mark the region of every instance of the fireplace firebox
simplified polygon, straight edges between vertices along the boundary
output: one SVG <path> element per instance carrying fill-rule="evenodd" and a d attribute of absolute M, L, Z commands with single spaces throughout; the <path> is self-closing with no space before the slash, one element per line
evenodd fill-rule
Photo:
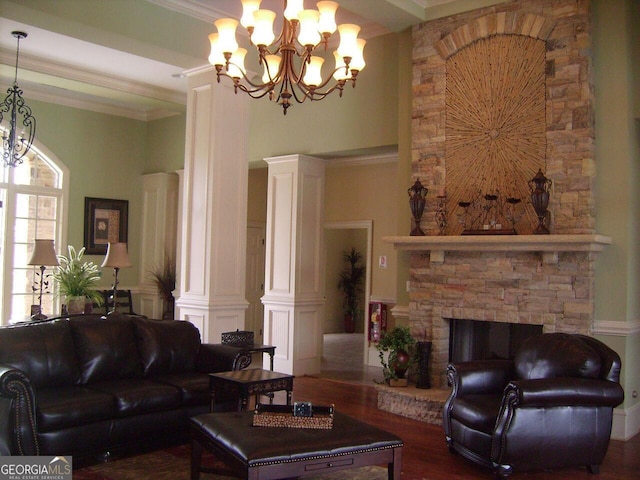
<path fill-rule="evenodd" d="M 512 358 L 521 344 L 529 337 L 542 333 L 543 329 L 542 325 L 506 323 L 460 319 L 449 319 L 449 362 L 459 362 L 475 360 L 482 360 L 496 358 Z"/>

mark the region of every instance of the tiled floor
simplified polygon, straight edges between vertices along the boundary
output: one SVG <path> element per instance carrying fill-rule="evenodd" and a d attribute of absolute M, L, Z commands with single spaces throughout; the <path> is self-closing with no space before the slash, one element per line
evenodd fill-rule
<path fill-rule="evenodd" d="M 336 333 L 336 334 L 324 334 L 324 344 L 322 361 L 321 366 L 321 373 L 319 377 L 351 383 L 356 383 L 370 385 L 374 385 L 374 380 L 383 381 L 382 367 L 374 367 L 363 365 L 364 343 L 363 334 Z"/>

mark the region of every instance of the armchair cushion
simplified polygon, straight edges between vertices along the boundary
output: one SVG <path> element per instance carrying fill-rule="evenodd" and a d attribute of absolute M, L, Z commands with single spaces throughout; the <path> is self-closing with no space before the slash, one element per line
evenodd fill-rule
<path fill-rule="evenodd" d="M 466 395 L 454 404 L 451 413 L 452 418 L 476 430 L 489 434 L 493 432 L 502 399 L 502 394 L 497 395 Z"/>
<path fill-rule="evenodd" d="M 599 378 L 602 365 L 600 356 L 596 350 L 582 341 L 576 341 L 575 337 L 569 334 L 561 333 L 550 335 L 541 335 L 525 341 L 517 353 L 514 360 L 517 377 L 521 379 L 534 379 L 568 377 Z"/>

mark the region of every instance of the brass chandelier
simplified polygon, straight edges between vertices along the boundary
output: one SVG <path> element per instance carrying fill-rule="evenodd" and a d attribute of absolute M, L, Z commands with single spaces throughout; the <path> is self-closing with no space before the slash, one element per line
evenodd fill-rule
<path fill-rule="evenodd" d="M 5 166 L 15 167 L 23 162 L 23 158 L 29 151 L 33 143 L 35 137 L 36 121 L 32 114 L 31 108 L 27 106 L 22 96 L 22 91 L 17 82 L 19 52 L 20 40 L 27 37 L 26 33 L 19 31 L 13 31 L 12 34 L 17 40 L 15 75 L 13 86 L 6 90 L 8 94 L 0 106 L 0 124 L 4 126 L 4 115 L 8 114 L 7 125 L 3 128 L 2 139 L 2 155 Z"/>
<path fill-rule="evenodd" d="M 214 22 L 218 31 L 209 35 L 211 51 L 208 61 L 216 68 L 218 83 L 221 76 L 228 77 L 233 81 L 235 93 L 240 90 L 255 98 L 267 97 L 282 105 L 285 116 L 293 98 L 297 103 L 320 100 L 337 90 L 341 97 L 345 85 L 349 82 L 355 87 L 357 75 L 365 66 L 363 51 L 366 41 L 357 37 L 361 27 L 354 24 L 335 25 L 335 13 L 339 5 L 332 1 L 321 1 L 317 3 L 318 10 L 304 9 L 303 0 L 284 0 L 283 27 L 277 38 L 273 31 L 273 24 L 276 16 L 275 12 L 259 8 L 261 0 L 242 0 L 243 14 L 240 22 L 231 18 L 220 19 Z M 263 72 L 260 81 L 247 77 L 244 60 L 248 50 L 237 47 L 236 30 L 239 22 L 245 27 L 250 37 L 251 44 L 256 47 Z M 314 54 L 322 47 L 327 50 L 329 39 L 337 29 L 340 35 L 340 44 L 333 53 L 335 64 L 334 69 L 325 79 L 322 75 L 323 57 Z"/>

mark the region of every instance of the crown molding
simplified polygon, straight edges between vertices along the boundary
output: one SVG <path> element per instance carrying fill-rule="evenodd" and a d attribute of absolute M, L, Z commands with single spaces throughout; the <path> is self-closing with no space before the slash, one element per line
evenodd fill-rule
<path fill-rule="evenodd" d="M 337 167 L 358 166 L 389 163 L 397 163 L 398 159 L 398 153 L 386 153 L 384 154 L 376 154 L 347 157 L 337 157 L 328 159 L 327 167 Z"/>

